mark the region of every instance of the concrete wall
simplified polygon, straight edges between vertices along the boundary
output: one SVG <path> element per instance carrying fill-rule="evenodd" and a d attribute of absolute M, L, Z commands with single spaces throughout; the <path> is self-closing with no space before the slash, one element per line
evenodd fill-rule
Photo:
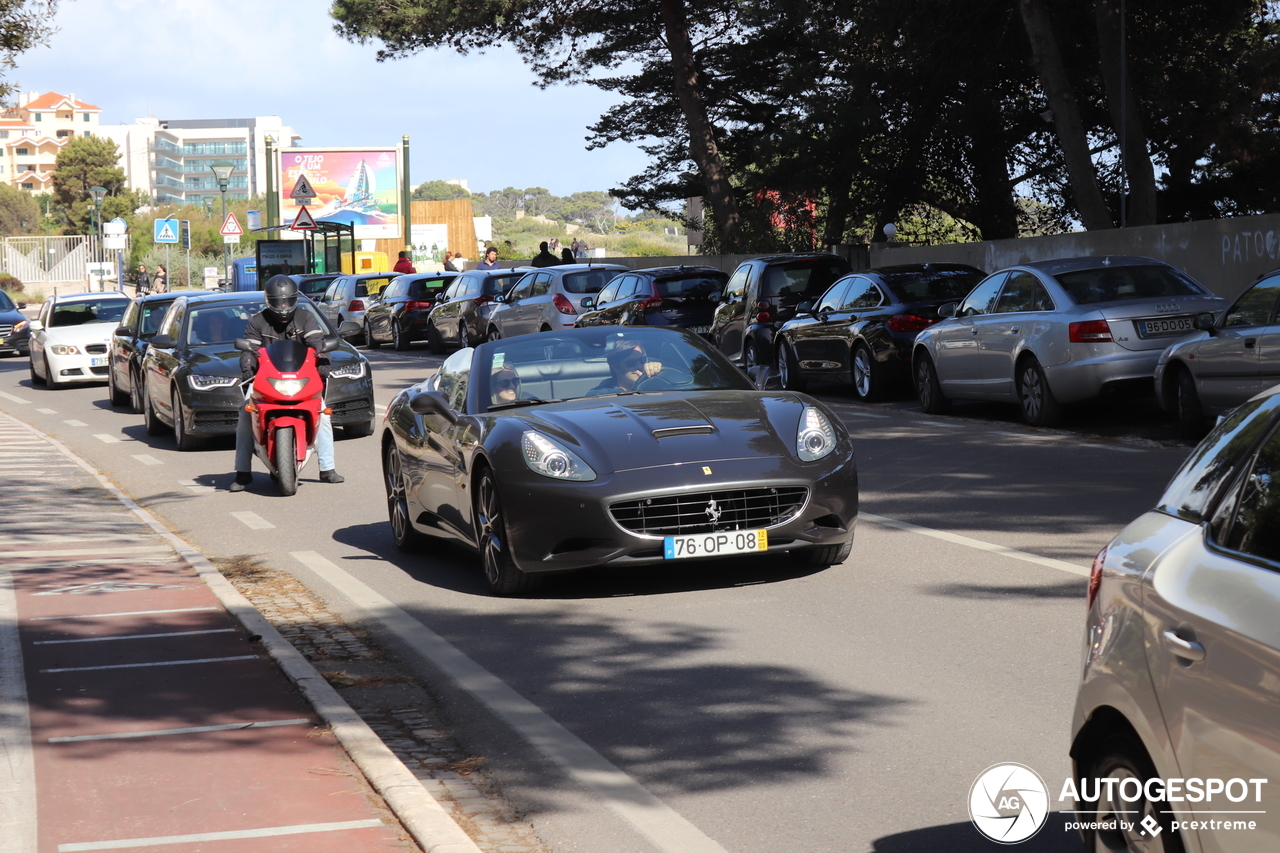
<path fill-rule="evenodd" d="M 1066 234 L 1042 237 L 932 246 L 873 244 L 871 251 L 872 267 L 904 263 L 955 262 L 971 264 L 989 272 L 1028 261 L 1085 256 L 1119 255 L 1140 255 L 1160 259 L 1182 269 L 1217 294 L 1233 300 L 1261 274 L 1280 267 L 1280 213 L 1259 216 Z"/>

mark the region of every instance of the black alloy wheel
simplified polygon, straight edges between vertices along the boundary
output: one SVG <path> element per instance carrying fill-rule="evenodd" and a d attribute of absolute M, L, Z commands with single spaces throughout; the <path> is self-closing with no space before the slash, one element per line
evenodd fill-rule
<path fill-rule="evenodd" d="M 472 346 L 470 335 L 469 335 L 465 321 L 459 323 L 458 336 L 459 348 L 466 348 Z"/>
<path fill-rule="evenodd" d="M 65 387 L 65 383 L 59 381 L 52 370 L 46 354 L 43 358 L 43 362 L 46 384 L 48 390 L 58 390 Z"/>
<path fill-rule="evenodd" d="M 194 451 L 202 445 L 202 441 L 189 433 L 186 428 L 185 415 L 179 391 L 175 388 L 172 392 L 172 406 L 173 430 L 178 450 L 182 452 Z"/>
<path fill-rule="evenodd" d="M 379 349 L 382 345 L 383 342 L 379 341 L 372 333 L 367 321 L 364 325 L 365 346 L 370 349 Z"/>
<path fill-rule="evenodd" d="M 530 593 L 538 584 L 540 578 L 521 571 L 515 566 L 511 556 L 502 508 L 493 474 L 485 469 L 476 492 L 476 514 L 477 540 L 480 546 L 486 582 L 493 593 L 500 596 L 510 596 Z"/>
<path fill-rule="evenodd" d="M 131 412 L 134 414 L 140 414 L 143 410 L 143 404 L 141 390 L 141 379 L 136 370 L 130 368 L 130 390 L 129 395 Z"/>
<path fill-rule="evenodd" d="M 395 351 L 402 352 L 409 350 L 411 341 L 407 333 L 401 327 L 400 323 L 393 316 L 390 321 L 392 333 L 392 346 Z"/>
<path fill-rule="evenodd" d="M 487 333 L 486 340 L 488 342 L 497 341 L 502 339 L 502 334 L 496 325 L 490 325 Z"/>
<path fill-rule="evenodd" d="M 386 493 L 389 521 L 396 546 L 403 553 L 413 553 L 418 551 L 425 542 L 425 537 L 412 527 L 407 504 L 407 491 L 404 481 L 399 450 L 393 441 L 388 441 L 384 449 L 383 458 L 384 485 Z"/>
<path fill-rule="evenodd" d="M 783 342 L 779 351 L 777 361 L 780 383 L 784 390 L 800 392 L 804 391 L 807 383 L 802 377 L 793 347 L 787 342 Z"/>
<path fill-rule="evenodd" d="M 1089 780 L 1098 780 L 1100 794 L 1094 815 L 1087 814 L 1089 804 L 1085 803 L 1080 816 L 1086 823 L 1112 826 L 1116 828 L 1086 831 L 1086 850 L 1090 853 L 1114 853 L 1119 850 L 1134 853 L 1186 853 L 1179 834 L 1172 826 L 1172 816 L 1167 803 L 1150 801 L 1146 795 L 1146 782 L 1157 775 L 1145 749 L 1129 735 L 1113 735 L 1102 744 L 1084 777 Z M 1139 799 L 1133 803 L 1116 795 L 1130 778 L 1141 786 Z M 1142 822 L 1149 818 L 1162 828 L 1154 836 L 1143 827 Z M 1106 779 L 1116 779 L 1116 783 L 1106 784 Z"/>
<path fill-rule="evenodd" d="M 143 412 L 145 429 L 148 435 L 155 436 L 163 435 L 167 430 L 167 426 L 160 420 L 155 411 L 149 393 L 143 393 Z"/>

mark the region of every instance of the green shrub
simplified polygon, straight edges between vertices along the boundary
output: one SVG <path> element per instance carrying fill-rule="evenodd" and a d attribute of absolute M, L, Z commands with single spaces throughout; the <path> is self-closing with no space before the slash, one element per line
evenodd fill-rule
<path fill-rule="evenodd" d="M 5 273 L 0 273 L 0 290 L 10 293 L 22 292 L 24 286 L 23 282 L 9 274 Z"/>

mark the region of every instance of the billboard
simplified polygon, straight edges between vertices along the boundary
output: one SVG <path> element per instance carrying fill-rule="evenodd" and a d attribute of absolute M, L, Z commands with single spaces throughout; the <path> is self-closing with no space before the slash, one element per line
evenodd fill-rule
<path fill-rule="evenodd" d="M 286 148 L 279 151 L 280 199 L 280 222 L 291 223 L 298 214 L 299 200 L 288 198 L 304 173 L 315 195 L 308 203 L 311 215 L 318 221 L 340 222 L 355 225 L 355 239 L 399 239 L 402 235 L 400 209 L 400 161 L 398 148 L 338 149 Z"/>

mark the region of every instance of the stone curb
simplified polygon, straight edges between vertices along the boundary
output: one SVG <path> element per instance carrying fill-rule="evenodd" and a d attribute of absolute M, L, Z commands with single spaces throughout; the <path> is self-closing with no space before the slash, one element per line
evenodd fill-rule
<path fill-rule="evenodd" d="M 48 443 L 95 478 L 97 482 L 171 545 L 250 634 L 259 636 L 265 649 L 330 727 L 341 745 L 422 849 L 426 853 L 483 853 L 415 776 L 300 652 L 215 568 L 205 556 L 181 540 L 89 464 L 60 442 L 26 423 L 5 415 Z"/>

